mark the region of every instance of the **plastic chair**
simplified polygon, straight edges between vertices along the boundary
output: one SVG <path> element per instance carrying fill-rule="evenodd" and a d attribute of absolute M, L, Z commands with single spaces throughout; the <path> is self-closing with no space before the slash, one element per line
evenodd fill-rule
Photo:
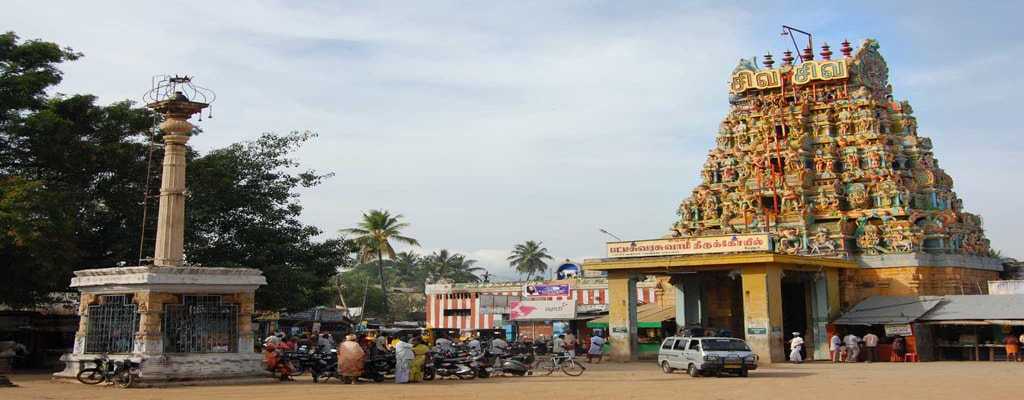
<path fill-rule="evenodd" d="M 904 357 L 904 362 L 920 362 L 916 353 L 906 353 Z"/>

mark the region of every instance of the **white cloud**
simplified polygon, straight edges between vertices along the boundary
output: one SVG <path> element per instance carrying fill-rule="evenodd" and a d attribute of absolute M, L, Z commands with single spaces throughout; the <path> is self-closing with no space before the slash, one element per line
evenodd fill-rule
<path fill-rule="evenodd" d="M 1024 246 L 1012 241 L 1020 218 L 1010 200 L 1024 195 L 1013 175 L 996 172 L 1021 170 L 1020 127 L 1003 116 L 1017 112 L 1008 96 L 1019 91 L 1021 83 L 990 74 L 963 79 L 943 78 L 976 68 L 990 72 L 1021 54 L 1011 35 L 973 37 L 974 47 L 958 47 L 959 53 L 977 60 L 967 64 L 942 53 L 943 42 L 958 39 L 927 13 L 872 13 L 870 26 L 850 16 L 861 12 L 831 8 L 783 13 L 768 5 L 749 5 L 595 2 L 419 3 L 176 2 L 172 9 L 161 3 L 90 1 L 54 5 L 31 1 L 6 2 L 0 23 L 24 37 L 56 41 L 86 53 L 86 58 L 65 66 L 66 78 L 60 92 L 99 94 L 102 101 L 139 98 L 157 73 L 191 73 L 218 93 L 214 119 L 202 122 L 205 133 L 191 142 L 201 151 L 254 137 L 263 131 L 315 130 L 322 136 L 299 154 L 306 166 L 338 175 L 302 197 L 306 221 L 331 232 L 353 225 L 365 209 L 384 208 L 407 215 L 411 234 L 429 248 L 459 249 L 498 273 L 506 269 L 501 252 L 524 240 L 543 240 L 552 253 L 596 257 L 603 253 L 602 227 L 627 238 L 659 237 L 672 222 L 676 204 L 692 189 L 720 118 L 727 112 L 725 80 L 737 59 L 772 49 L 777 55 L 787 44 L 776 36 L 780 17 L 812 30 L 834 45 L 844 37 L 880 36 L 883 52 L 897 72 L 897 97 L 911 97 L 924 133 L 934 137 L 937 157 L 955 178 L 969 208 L 984 215 L 996 246 L 1023 257 Z M 957 11 L 980 23 L 972 8 Z M 924 67 L 949 64 L 954 73 Z M 970 30 L 955 35 L 986 35 L 985 30 Z"/>

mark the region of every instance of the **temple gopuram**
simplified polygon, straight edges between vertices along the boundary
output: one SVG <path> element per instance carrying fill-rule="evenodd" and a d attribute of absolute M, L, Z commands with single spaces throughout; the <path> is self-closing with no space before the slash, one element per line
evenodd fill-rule
<path fill-rule="evenodd" d="M 676 326 L 716 327 L 745 339 L 765 362 L 782 362 L 785 343 L 796 331 L 805 336 L 814 358 L 828 358 L 827 325 L 842 311 L 872 295 L 916 295 L 979 294 L 1003 267 L 992 257 L 980 216 L 965 211 L 963 202 L 953 190 L 953 180 L 939 165 L 930 139 L 920 135 L 910 103 L 894 100 L 886 63 L 875 40 L 867 39 L 856 50 L 845 40 L 836 55 L 826 43 L 816 55 L 811 43 L 796 57 L 787 50 L 778 66 L 770 53 L 761 59 L 741 59 L 729 81 L 729 112 L 721 122 L 714 146 L 700 172 L 702 181 L 678 207 L 678 218 L 664 238 L 607 243 L 607 258 L 586 260 L 583 268 L 608 272 L 612 357 L 623 360 L 636 358 L 635 283 L 655 275 L 673 298 Z"/>
<path fill-rule="evenodd" d="M 851 258 L 872 266 L 917 266 L 913 259 L 883 256 L 918 254 L 988 256 L 990 249 L 978 215 L 963 211 L 963 202 L 953 190 L 953 179 L 940 167 L 930 139 L 919 135 L 917 122 L 909 102 L 893 100 L 892 86 L 888 84 L 888 68 L 876 41 L 868 39 L 856 51 L 844 40 L 837 60 L 827 44 L 822 47 L 818 61 L 809 47 L 803 51 L 799 65 L 787 50 L 778 69 L 771 54 L 765 55 L 760 70 L 753 60 L 742 60 L 734 70 L 730 87 L 730 111 L 721 124 L 715 142 L 701 171 L 703 181 L 679 207 L 680 219 L 672 226 L 672 236 L 769 232 L 774 234 L 775 250 L 787 254 Z M 975 292 L 996 276 L 987 260 L 924 257 L 943 266 L 970 267 L 973 262 L 983 264 L 985 273 L 951 270 L 915 280 L 913 275 L 932 275 L 936 272 L 912 268 L 900 272 L 917 285 L 914 294 L 957 294 Z M 871 293 L 858 293 L 854 286 L 879 282 L 879 272 L 863 273 L 857 271 L 844 275 L 851 290 L 844 300 L 851 304 Z"/>

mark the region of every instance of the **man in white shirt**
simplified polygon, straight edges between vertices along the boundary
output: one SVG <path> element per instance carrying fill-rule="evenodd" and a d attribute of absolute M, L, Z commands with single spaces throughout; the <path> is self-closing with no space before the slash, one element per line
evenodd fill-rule
<path fill-rule="evenodd" d="M 848 354 L 846 362 L 850 362 L 854 363 L 857 362 L 859 354 L 859 346 L 860 338 L 852 333 L 850 333 L 844 337 L 844 342 L 847 348 L 847 354 Z"/>
<path fill-rule="evenodd" d="M 793 336 L 790 342 L 791 349 L 790 356 L 790 363 L 802 363 L 802 356 L 801 352 L 804 342 L 799 332 L 793 332 Z"/>
<path fill-rule="evenodd" d="M 838 334 L 839 333 L 835 333 L 831 336 L 830 343 L 830 350 L 832 353 L 832 362 L 836 363 L 841 361 L 842 340 Z"/>
<path fill-rule="evenodd" d="M 866 362 L 870 363 L 877 360 L 878 356 L 877 348 L 879 337 L 873 333 L 870 332 L 863 337 L 863 341 L 867 352 L 866 358 Z"/>
<path fill-rule="evenodd" d="M 564 340 L 564 335 L 559 335 L 553 339 L 552 344 L 552 355 L 556 355 L 560 356 L 565 353 Z"/>

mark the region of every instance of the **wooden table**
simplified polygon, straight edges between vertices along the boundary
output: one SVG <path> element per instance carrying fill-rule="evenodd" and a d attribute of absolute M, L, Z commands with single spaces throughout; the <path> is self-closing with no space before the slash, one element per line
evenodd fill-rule
<path fill-rule="evenodd" d="M 939 349 L 947 348 L 951 348 L 963 350 L 967 350 L 968 358 L 971 361 L 980 361 L 981 348 L 987 348 L 989 353 L 989 361 L 995 361 L 996 349 L 1002 348 L 1005 355 L 1005 345 L 997 344 L 980 344 L 976 345 L 958 344 L 936 345 Z M 938 353 L 938 358 L 940 361 L 945 359 L 944 354 L 941 350 Z"/>
<path fill-rule="evenodd" d="M 961 349 L 961 355 L 963 350 L 968 350 L 968 357 L 970 361 L 975 361 L 979 360 L 979 345 L 955 344 L 941 344 L 936 346 L 938 349 L 949 348 Z M 944 352 L 939 350 L 938 354 L 938 358 L 940 361 L 945 360 Z"/>
<path fill-rule="evenodd" d="M 988 348 L 989 352 L 989 361 L 995 361 L 996 348 L 1002 348 L 1005 356 L 1005 345 L 999 344 L 983 344 L 978 347 L 984 347 Z"/>

